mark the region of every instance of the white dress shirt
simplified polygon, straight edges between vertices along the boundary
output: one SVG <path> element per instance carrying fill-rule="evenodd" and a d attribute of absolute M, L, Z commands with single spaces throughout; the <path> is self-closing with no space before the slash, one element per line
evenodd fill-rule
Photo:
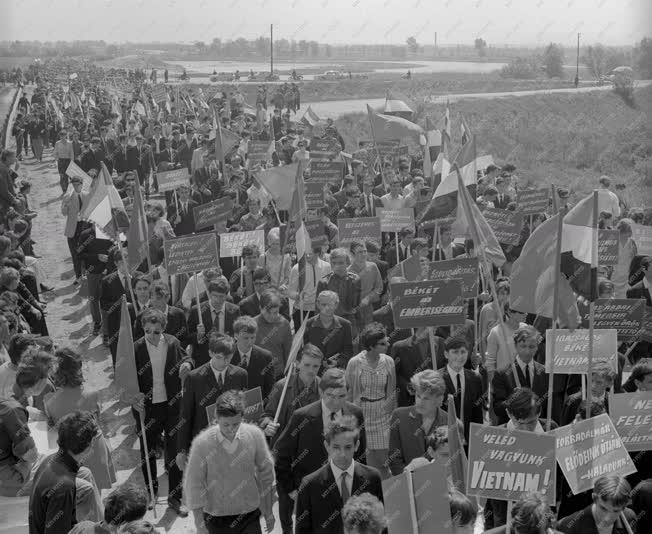
<path fill-rule="evenodd" d="M 222 384 L 226 383 L 225 382 L 226 367 L 221 371 L 219 371 L 213 367 L 212 363 L 211 362 L 210 367 L 214 374 L 217 383 L 221 382 L 220 381 L 220 376 L 222 380 Z"/>
<path fill-rule="evenodd" d="M 162 334 L 158 345 L 153 345 L 146 339 L 146 345 L 150 359 L 153 379 L 152 394 L 152 403 L 154 404 L 167 401 L 167 395 L 165 385 L 165 366 L 167 354 L 167 342 Z"/>
<path fill-rule="evenodd" d="M 525 378 L 526 372 L 526 368 L 527 366 L 530 378 L 531 386 L 534 380 L 534 364 L 532 360 L 527 364 L 521 360 L 519 356 L 516 356 L 516 363 L 520 368 Z"/>
<path fill-rule="evenodd" d="M 249 349 L 249 351 L 245 353 L 240 352 L 240 362 L 239 366 L 243 368 L 245 368 L 244 363 L 245 359 L 246 361 L 247 368 L 250 363 L 251 363 L 251 359 L 252 349 Z"/>
<path fill-rule="evenodd" d="M 234 439 L 231 441 L 226 438 L 221 432 L 218 424 L 217 429 L 217 438 L 222 446 L 229 454 L 233 454 L 237 450 L 239 443 L 241 439 L 241 434 L 240 427 L 236 433 Z"/>
<path fill-rule="evenodd" d="M 448 364 L 447 366 L 448 372 L 453 384 L 453 386 L 457 393 L 457 378 L 458 374 L 460 377 L 461 389 L 460 396 L 462 399 L 464 394 L 465 388 L 465 380 L 464 369 L 458 372 L 454 370 Z"/>
<path fill-rule="evenodd" d="M 346 470 L 342 470 L 334 464 L 332 460 L 329 460 L 330 466 L 334 476 L 336 484 L 341 495 L 342 474 L 346 472 L 348 476 L 346 478 L 346 483 L 350 497 L 353 494 L 352 489 L 352 485 L 354 472 L 354 468 L 355 462 L 351 461 L 350 465 Z"/>
<path fill-rule="evenodd" d="M 224 303 L 219 310 L 215 309 L 211 304 L 210 308 L 212 321 L 212 325 L 214 325 L 216 317 L 219 312 L 218 331 L 220 333 L 224 333 L 225 325 L 225 306 Z"/>

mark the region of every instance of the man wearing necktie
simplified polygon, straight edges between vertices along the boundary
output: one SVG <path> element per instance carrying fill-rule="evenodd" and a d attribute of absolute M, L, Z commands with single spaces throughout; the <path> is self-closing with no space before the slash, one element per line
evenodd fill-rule
<path fill-rule="evenodd" d="M 328 454 L 328 462 L 317 470 L 305 477 L 297 494 L 296 519 L 296 534 L 310 534 L 343 533 L 341 510 L 350 497 L 362 493 L 370 493 L 382 501 L 383 497 L 380 473 L 374 468 L 354 461 L 354 454 L 360 446 L 359 431 L 354 416 L 339 416 L 329 424 L 324 436 L 324 446 Z"/>
<path fill-rule="evenodd" d="M 255 244 L 249 244 L 242 247 L 241 262 L 241 268 L 237 269 L 231 276 L 230 281 L 231 294 L 233 298 L 234 303 L 237 303 L 244 298 L 251 295 L 255 292 L 253 281 L 253 273 L 258 266 L 258 262 L 260 255 L 259 247 Z"/>
<path fill-rule="evenodd" d="M 374 180 L 372 176 L 365 176 L 363 183 L 363 202 L 364 208 L 368 216 L 372 217 L 376 216 L 376 207 L 382 207 L 382 202 L 379 197 L 373 194 Z"/>
<path fill-rule="evenodd" d="M 260 386 L 263 399 L 265 402 L 274 384 L 274 368 L 272 364 L 272 355 L 269 351 L 254 344 L 255 342 L 257 330 L 257 323 L 254 318 L 247 316 L 242 316 L 235 320 L 233 327 L 236 344 L 236 349 L 232 361 L 233 364 L 242 368 L 247 372 L 249 390 Z"/>
<path fill-rule="evenodd" d="M 61 212 L 66 217 L 66 221 L 64 229 L 64 235 L 66 236 L 73 264 L 75 279 L 75 284 L 79 283 L 82 273 L 81 264 L 78 253 L 78 237 L 82 229 L 83 223 L 80 219 L 80 214 L 88 193 L 82 192 L 83 181 L 81 177 L 75 176 L 71 180 L 69 187 L 62 199 Z"/>

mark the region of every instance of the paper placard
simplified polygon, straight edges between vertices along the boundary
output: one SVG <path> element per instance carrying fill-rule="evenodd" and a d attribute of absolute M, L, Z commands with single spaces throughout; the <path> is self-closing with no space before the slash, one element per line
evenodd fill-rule
<path fill-rule="evenodd" d="M 195 224 L 195 230 L 199 231 L 204 228 L 216 225 L 220 222 L 226 221 L 233 208 L 233 200 L 229 197 L 224 197 L 198 206 L 193 209 L 194 220 Z"/>
<path fill-rule="evenodd" d="M 310 142 L 310 160 L 331 160 L 335 158 L 341 150 L 341 146 L 339 142 L 336 138 L 325 138 L 325 139 L 313 137 Z"/>
<path fill-rule="evenodd" d="M 253 230 L 242 232 L 233 232 L 220 234 L 220 258 L 233 257 L 240 257 L 242 253 L 242 248 L 247 245 L 257 245 L 261 255 L 265 250 L 264 230 Z"/>
<path fill-rule="evenodd" d="M 637 254 L 644 256 L 652 256 L 652 226 L 649 226 L 637 224 L 632 224 L 632 238 L 635 242 L 637 246 Z"/>
<path fill-rule="evenodd" d="M 513 211 L 494 208 L 486 208 L 482 213 L 487 222 L 493 231 L 499 243 L 513 245 L 518 245 L 520 241 L 524 222 L 524 215 L 519 211 Z"/>
<path fill-rule="evenodd" d="M 396 233 L 400 232 L 403 228 L 407 227 L 413 230 L 415 226 L 414 221 L 414 212 L 413 208 L 389 209 L 380 207 L 375 209 L 380 219 L 381 231 L 384 232 L 392 232 Z"/>
<path fill-rule="evenodd" d="M 311 210 L 317 210 L 323 206 L 324 206 L 324 185 L 320 182 L 314 182 L 309 180 L 304 182 L 304 190 L 306 206 L 306 209 Z"/>
<path fill-rule="evenodd" d="M 168 275 L 196 272 L 219 265 L 219 260 L 217 252 L 217 239 L 215 233 L 206 233 L 181 238 L 171 239 L 164 241 L 164 252 L 166 268 Z"/>
<path fill-rule="evenodd" d="M 340 184 L 342 180 L 343 174 L 344 163 L 340 161 L 327 161 L 315 160 L 310 162 L 310 178 L 305 181 L 306 185 L 312 181 L 332 184 Z"/>
<path fill-rule="evenodd" d="M 441 280 L 443 281 L 455 278 L 462 280 L 462 296 L 465 298 L 473 298 L 478 295 L 479 279 L 479 265 L 478 258 L 455 258 L 457 259 L 430 262 L 429 280 Z"/>
<path fill-rule="evenodd" d="M 262 416 L 264 411 L 262 395 L 260 386 L 243 392 L 244 412 L 242 421 L 257 425 Z M 209 425 L 217 424 L 216 403 L 214 403 L 206 407 L 206 412 Z"/>
<path fill-rule="evenodd" d="M 545 213 L 549 206 L 550 189 L 546 188 L 542 188 L 540 189 L 519 189 L 517 193 L 517 200 L 518 210 L 525 216 L 527 216 Z"/>
<path fill-rule="evenodd" d="M 632 393 L 612 394 L 609 400 L 609 414 L 623 443 L 628 451 L 635 451 L 652 450 L 652 391 L 640 391 Z"/>
<path fill-rule="evenodd" d="M 445 281 L 427 281 L 394 283 L 390 287 L 393 303 L 392 309 L 396 328 L 415 328 L 423 326 L 433 326 L 459 324 L 464 324 L 466 316 L 465 300 L 462 296 L 462 282 L 459 278 Z"/>
<path fill-rule="evenodd" d="M 621 341 L 635 340 L 641 331 L 645 308 L 645 300 L 641 299 L 597 299 L 594 304 L 594 316 L 595 320 L 594 325 L 594 329 L 616 329 L 618 333 L 618 339 Z M 582 326 L 587 329 L 589 325 L 589 316 L 588 312 L 582 318 Z"/>
<path fill-rule="evenodd" d="M 619 230 L 610 230 L 598 229 L 598 265 L 603 266 L 612 266 L 618 264 L 619 250 Z"/>
<path fill-rule="evenodd" d="M 268 160 L 270 151 L 271 141 L 267 140 L 250 140 L 247 153 L 247 158 L 250 164 L 266 161 Z"/>
<path fill-rule="evenodd" d="M 172 191 L 183 185 L 190 186 L 190 176 L 186 167 L 183 168 L 160 172 L 157 172 L 157 180 L 160 192 Z"/>
<path fill-rule="evenodd" d="M 554 362 L 554 374 L 588 374 L 588 362 L 589 330 L 579 329 L 572 331 L 564 329 L 556 329 L 556 336 Z M 613 329 L 595 329 L 593 339 L 593 361 L 600 360 L 605 360 L 610 363 L 614 372 L 618 372 L 618 349 L 617 332 Z M 552 329 L 547 329 L 546 334 L 546 358 L 545 362 L 546 372 L 550 373 L 553 360 L 552 349 Z"/>
<path fill-rule="evenodd" d="M 352 240 L 359 240 L 363 242 L 368 241 L 372 241 L 378 245 L 380 244 L 381 234 L 380 217 L 362 217 L 354 219 L 338 219 L 339 241 L 340 246 L 348 248 Z"/>

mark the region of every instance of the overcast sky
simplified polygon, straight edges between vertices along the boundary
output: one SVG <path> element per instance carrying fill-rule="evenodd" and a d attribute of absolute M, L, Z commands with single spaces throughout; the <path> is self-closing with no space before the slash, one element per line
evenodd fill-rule
<path fill-rule="evenodd" d="M 210 41 L 216 37 L 226 40 L 239 37 L 252 38 L 268 34 L 270 22 L 274 24 L 275 38 L 302 39 L 333 43 L 404 43 L 407 37 L 414 35 L 419 43 L 433 43 L 437 31 L 439 44 L 469 43 L 479 36 L 491 44 L 545 44 L 551 41 L 573 46 L 579 31 L 584 43 L 633 44 L 645 36 L 652 36 L 652 1 L 648 0 L 0 0 L 2 14 L 0 22 L 0 40 L 104 40 L 110 42 L 175 41 L 179 42 Z"/>

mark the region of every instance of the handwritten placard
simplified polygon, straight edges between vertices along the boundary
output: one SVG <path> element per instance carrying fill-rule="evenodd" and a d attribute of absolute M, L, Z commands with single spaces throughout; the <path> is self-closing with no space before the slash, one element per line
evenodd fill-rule
<path fill-rule="evenodd" d="M 157 172 L 157 180 L 159 188 L 159 192 L 173 191 L 183 185 L 190 186 L 190 176 L 186 167 L 162 172 Z"/>
<path fill-rule="evenodd" d="M 369 240 L 379 245 L 381 237 L 380 217 L 362 217 L 354 219 L 338 219 L 339 241 L 340 245 L 344 247 L 348 247 L 352 241 L 357 240 L 365 242 Z"/>
<path fill-rule="evenodd" d="M 254 230 L 242 232 L 233 232 L 220 234 L 220 257 L 224 258 L 229 257 L 240 257 L 242 253 L 242 248 L 247 245 L 256 245 L 261 253 L 265 250 L 264 230 Z"/>
<path fill-rule="evenodd" d="M 522 213 L 518 211 L 513 211 L 494 208 L 486 208 L 483 212 L 484 217 L 494 233 L 499 243 L 511 245 L 517 245 L 520 241 L 524 221 L 524 217 Z"/>
<path fill-rule="evenodd" d="M 196 272 L 219 265 L 219 260 L 217 252 L 217 236 L 213 233 L 206 233 L 181 238 L 171 239 L 164 241 L 164 252 L 166 268 L 168 275 Z"/>
<path fill-rule="evenodd" d="M 193 210 L 195 225 L 195 230 L 199 231 L 201 229 L 215 225 L 226 220 L 233 207 L 233 203 L 231 197 L 224 197 L 196 207 Z"/>
<path fill-rule="evenodd" d="M 619 230 L 614 230 L 598 229 L 598 264 L 601 266 L 612 266 L 618 264 L 619 246 Z"/>
<path fill-rule="evenodd" d="M 413 208 L 390 209 L 382 208 L 377 208 L 376 211 L 380 219 L 381 231 L 398 233 L 404 228 L 410 228 L 414 231 L 414 212 Z"/>
<path fill-rule="evenodd" d="M 547 188 L 542 188 L 538 189 L 519 189 L 517 195 L 517 200 L 518 210 L 525 216 L 534 215 L 543 213 L 547 210 L 549 203 L 550 190 Z"/>

